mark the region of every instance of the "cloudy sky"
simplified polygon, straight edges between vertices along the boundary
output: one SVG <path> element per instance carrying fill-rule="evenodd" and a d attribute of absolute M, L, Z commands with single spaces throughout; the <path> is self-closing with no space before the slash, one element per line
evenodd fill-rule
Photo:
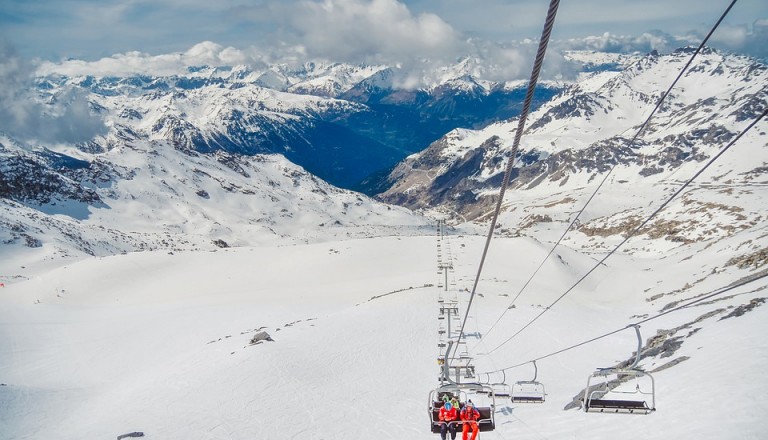
<path fill-rule="evenodd" d="M 91 61 L 136 51 L 150 55 L 185 52 L 204 40 L 237 50 L 283 51 L 344 61 L 377 57 L 383 60 L 401 62 L 409 57 L 450 56 L 462 53 L 468 39 L 488 41 L 516 41 L 539 38 L 548 2 L 543 0 L 0 0 L 0 38 L 24 58 L 57 61 L 74 58 Z M 603 44 L 613 50 L 644 49 L 674 37 L 680 41 L 700 39 L 729 4 L 731 0 L 565 0 L 561 2 L 553 38 L 575 45 L 586 37 L 594 37 L 591 44 Z M 765 56 L 768 36 L 765 31 L 768 17 L 768 0 L 739 0 L 713 39 L 713 44 L 735 51 Z"/>
<path fill-rule="evenodd" d="M 80 142 L 104 131 L 104 124 L 88 112 L 87 100 L 72 89 L 67 96 L 68 107 L 43 108 L 27 88 L 33 76 L 42 74 L 89 75 L 173 74 L 185 72 L 188 66 L 250 65 L 256 67 L 275 62 L 293 63 L 321 59 L 337 62 L 398 64 L 400 87 L 416 87 L 430 82 L 430 75 L 440 75 L 440 69 L 470 55 L 482 61 L 485 79 L 501 81 L 527 78 L 549 2 L 545 0 L 0 0 L 0 133 L 9 133 L 26 142 Z M 697 45 L 732 0 L 562 0 L 542 75 L 543 79 L 567 79 L 580 69 L 561 55 L 566 49 L 593 49 L 610 52 L 667 52 L 686 45 Z M 711 46 L 768 60 L 768 0 L 739 0 L 710 42 Z"/>

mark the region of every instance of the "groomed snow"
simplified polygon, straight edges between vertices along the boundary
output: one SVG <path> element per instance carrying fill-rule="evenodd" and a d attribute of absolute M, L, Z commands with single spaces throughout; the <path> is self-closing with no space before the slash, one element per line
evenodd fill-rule
<path fill-rule="evenodd" d="M 147 439 L 437 439 L 429 430 L 426 396 L 437 383 L 438 282 L 434 235 L 414 237 L 387 237 L 285 246 L 246 247 L 208 252 L 148 252 L 82 260 L 9 283 L 0 292 L 0 434 L 3 439 L 98 439 L 141 430 Z M 482 433 L 480 439 L 760 439 L 766 433 L 768 402 L 764 367 L 768 362 L 766 307 L 759 307 L 739 318 L 707 318 L 681 333 L 681 337 L 698 328 L 672 357 L 643 359 L 641 366 L 649 370 L 683 355 L 691 358 L 656 374 L 658 411 L 647 416 L 594 414 L 562 409 L 583 388 L 591 371 L 630 358 L 637 342 L 631 329 L 539 362 L 539 380 L 547 385 L 547 403 L 529 406 L 498 400 L 495 432 Z M 481 340 L 466 339 L 480 373 L 507 367 L 626 326 L 640 316 L 655 315 L 665 304 L 719 288 L 751 272 L 722 266 L 728 258 L 725 242 L 709 246 L 691 246 L 658 257 L 617 256 L 510 343 L 484 356 L 549 304 L 595 263 L 592 257 L 562 247 L 493 331 Z M 522 236 L 494 239 L 466 330 L 485 334 L 551 246 Z M 483 238 L 461 229 L 450 234 L 452 292 L 460 297 L 463 312 L 482 248 Z M 692 321 L 714 309 L 740 305 L 765 294 L 766 279 L 733 291 L 720 301 L 675 312 L 641 326 L 644 338 Z M 671 294 L 712 266 L 724 269 L 678 294 Z M 533 371 L 529 365 L 507 372 L 508 381 L 529 379 Z M 247 345 L 258 329 L 269 332 L 275 342 Z M 647 297 L 658 293 L 670 294 L 650 302 Z"/>

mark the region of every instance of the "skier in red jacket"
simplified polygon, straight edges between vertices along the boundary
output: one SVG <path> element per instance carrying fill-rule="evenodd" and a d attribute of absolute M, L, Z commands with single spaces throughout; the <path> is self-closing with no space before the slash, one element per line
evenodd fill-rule
<path fill-rule="evenodd" d="M 463 422 L 462 436 L 462 440 L 468 440 L 468 432 L 471 427 L 472 433 L 471 440 L 476 440 L 479 432 L 479 427 L 477 421 L 480 417 L 480 413 L 475 409 L 473 404 L 470 399 L 461 410 L 460 417 Z"/>
<path fill-rule="evenodd" d="M 457 432 L 456 431 L 456 421 L 458 418 L 457 408 L 453 407 L 452 402 L 445 402 L 439 413 L 439 419 L 441 422 L 441 439 L 446 440 L 447 432 L 450 431 L 451 435 L 451 440 L 455 440 Z"/>

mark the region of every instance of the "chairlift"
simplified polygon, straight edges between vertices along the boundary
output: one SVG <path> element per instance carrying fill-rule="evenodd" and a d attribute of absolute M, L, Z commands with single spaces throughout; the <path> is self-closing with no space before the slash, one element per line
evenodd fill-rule
<path fill-rule="evenodd" d="M 448 395 L 457 397 L 459 401 L 459 405 L 458 412 L 465 407 L 467 401 L 472 400 L 474 408 L 480 413 L 480 419 L 477 421 L 479 430 L 482 432 L 494 431 L 495 427 L 495 397 L 490 388 L 483 385 L 475 383 L 476 384 L 445 384 L 431 391 L 429 395 L 428 410 L 430 421 L 431 432 L 439 434 L 442 422 L 439 419 L 439 412 L 443 405 L 443 396 Z M 456 425 L 456 430 L 460 432 L 464 426 L 462 420 L 456 420 L 449 423 Z M 490 390 L 489 400 L 480 403 L 480 398 L 487 395 Z"/>
<path fill-rule="evenodd" d="M 440 434 L 440 428 L 442 423 L 439 419 L 439 412 L 443 405 L 443 397 L 447 394 L 457 398 L 460 404 L 458 410 L 462 409 L 470 398 L 470 392 L 475 398 L 479 398 L 477 403 L 473 402 L 474 407 L 480 414 L 480 418 L 477 422 L 480 431 L 491 431 L 495 429 L 495 394 L 492 388 L 479 383 L 460 383 L 451 379 L 449 372 L 450 365 L 447 357 L 451 350 L 454 341 L 449 341 L 448 346 L 442 365 L 442 371 L 440 379 L 441 386 L 430 392 L 429 397 L 428 409 L 431 432 Z M 457 420 L 449 423 L 456 425 L 457 431 L 463 429 L 463 421 Z"/>
<path fill-rule="evenodd" d="M 511 397 L 511 388 L 506 382 L 505 370 L 502 370 L 502 378 L 501 382 L 490 383 L 490 374 L 486 373 L 487 378 L 490 386 L 497 397 Z"/>
<path fill-rule="evenodd" d="M 445 362 L 440 369 L 440 379 L 446 382 L 460 384 L 471 384 L 479 381 L 475 367 L 472 363 L 472 357 L 464 351 L 457 355 L 456 352 L 451 356 L 451 347 L 457 342 L 452 339 L 448 341 L 447 348 L 443 351 L 441 351 L 441 355 L 447 359 L 450 359 L 451 362 Z M 463 346 L 464 342 L 460 342 L 458 346 Z"/>
<path fill-rule="evenodd" d="M 474 365 L 458 363 L 453 365 L 446 365 L 446 368 L 441 368 L 440 377 L 445 381 L 455 382 L 456 384 L 472 383 L 477 381 L 477 377 Z"/>
<path fill-rule="evenodd" d="M 440 306 L 440 315 L 453 315 L 455 316 L 459 314 L 459 311 L 458 306 L 454 303 L 449 303 L 448 305 L 444 304 Z"/>
<path fill-rule="evenodd" d="M 642 345 L 642 340 L 638 325 L 634 325 L 638 341 L 638 346 L 634 363 L 628 368 L 600 368 L 589 376 L 583 399 L 583 407 L 586 412 L 646 414 L 655 411 L 655 381 L 652 375 L 637 368 L 639 362 Z M 635 388 L 628 390 L 622 386 L 634 378 Z M 593 378 L 602 378 L 601 382 L 595 385 L 590 385 Z M 640 388 L 642 382 L 645 388 Z M 650 391 L 646 390 L 650 384 Z"/>
<path fill-rule="evenodd" d="M 510 396 L 512 402 L 521 403 L 544 403 L 546 398 L 546 394 L 544 385 L 536 380 L 538 371 L 535 361 L 532 361 L 534 368 L 534 376 L 532 380 L 526 381 L 518 381 L 513 384 Z"/>

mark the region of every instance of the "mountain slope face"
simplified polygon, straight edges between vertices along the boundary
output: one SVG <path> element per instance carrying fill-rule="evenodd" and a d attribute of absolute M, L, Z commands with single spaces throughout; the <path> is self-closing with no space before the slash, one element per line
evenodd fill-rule
<path fill-rule="evenodd" d="M 55 101 L 62 87 L 74 85 L 88 90 L 94 108 L 120 135 L 133 139 L 163 139 L 182 149 L 200 152 L 222 151 L 246 155 L 279 153 L 326 181 L 341 187 L 366 190 L 376 186 L 375 180 L 361 186 L 361 182 L 382 171 L 388 171 L 408 154 L 421 150 L 448 131 L 457 127 L 479 127 L 517 115 L 524 90 L 520 83 L 500 83 L 481 80 L 467 73 L 471 66 L 460 66 L 447 73 L 439 81 L 420 89 L 403 89 L 398 83 L 396 70 L 385 66 L 358 66 L 345 64 L 308 62 L 298 67 L 278 65 L 257 69 L 241 66 L 230 68 L 192 67 L 186 75 L 152 76 L 67 76 L 48 71 L 38 79 L 38 90 L 45 101 Z M 535 103 L 542 103 L 558 92 L 561 87 L 553 84 L 544 86 Z M 96 139 L 87 148 L 91 150 L 105 150 L 111 147 L 105 139 Z"/>
<path fill-rule="evenodd" d="M 148 250 L 186 251 L 274 243 L 298 243 L 319 241 L 337 237 L 360 237 L 417 232 L 426 222 L 405 209 L 385 205 L 360 194 L 334 187 L 293 164 L 280 155 L 236 155 L 220 151 L 208 153 L 182 152 L 166 140 L 120 141 L 117 136 L 108 138 L 111 146 L 108 151 L 91 153 L 73 150 L 67 155 L 46 150 L 30 152 L 5 139 L 0 141 L 0 239 L 3 254 L 0 277 L 16 276 L 23 267 L 47 261 L 59 265 L 62 258 L 81 258 L 88 255 L 101 256 Z"/>
<path fill-rule="evenodd" d="M 592 73 L 530 115 L 513 171 L 510 191 L 505 197 L 501 228 L 522 232 L 547 222 L 563 222 L 563 230 L 610 171 L 610 177 L 581 216 L 579 231 L 592 237 L 598 247 L 637 227 L 645 217 L 761 113 L 768 104 L 768 68 L 751 59 L 705 50 L 686 73 L 636 142 L 629 142 L 661 96 L 691 55 L 689 48 L 665 56 L 649 55 L 621 72 Z M 486 219 L 495 206 L 505 166 L 517 126 L 517 120 L 492 125 L 482 130 L 454 130 L 422 152 L 408 157 L 388 176 L 391 188 L 378 196 L 385 201 L 417 209 L 457 213 L 463 220 Z M 643 231 L 647 236 L 679 243 L 731 234 L 744 229 L 767 226 L 765 215 L 768 162 L 768 138 L 765 121 L 761 121 L 726 153 L 679 198 L 674 201 Z"/>

